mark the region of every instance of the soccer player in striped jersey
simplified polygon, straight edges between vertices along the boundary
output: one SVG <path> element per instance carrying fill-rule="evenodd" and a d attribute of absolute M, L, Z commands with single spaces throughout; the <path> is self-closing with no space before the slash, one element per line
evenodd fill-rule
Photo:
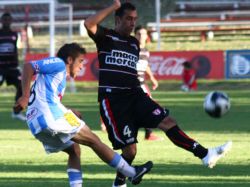
<path fill-rule="evenodd" d="M 148 162 L 140 166 L 133 167 L 128 164 L 120 155 L 116 153 L 100 140 L 90 129 L 84 121 L 79 118 L 79 112 L 66 108 L 61 102 L 64 92 L 66 84 L 66 77 L 69 76 L 74 78 L 82 68 L 84 59 L 85 49 L 74 43 L 66 44 L 60 48 L 56 57 L 51 57 L 28 63 L 24 65 L 22 80 L 22 89 L 23 93 L 16 104 L 16 108 L 23 109 L 28 105 L 26 116 L 27 118 L 27 123 L 32 133 L 43 145 L 46 152 L 51 153 L 62 151 L 68 154 L 68 169 L 67 169 L 69 181 L 71 187 L 82 187 L 82 174 L 80 162 L 80 149 L 79 144 L 85 145 L 89 147 L 105 162 L 119 171 L 129 178 L 132 184 L 139 184 L 144 174 L 150 171 L 153 165 L 151 161 Z M 30 91 L 31 80 L 34 74 L 36 75 L 36 79 L 33 84 Z"/>

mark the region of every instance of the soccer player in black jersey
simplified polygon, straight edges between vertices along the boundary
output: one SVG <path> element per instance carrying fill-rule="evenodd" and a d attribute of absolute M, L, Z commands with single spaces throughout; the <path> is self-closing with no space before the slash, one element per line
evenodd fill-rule
<path fill-rule="evenodd" d="M 231 148 L 232 142 L 230 141 L 221 146 L 208 149 L 204 147 L 196 141 L 185 134 L 178 126 L 176 120 L 169 115 L 169 110 L 163 108 L 144 93 L 140 86 L 140 83 L 137 77 L 136 65 L 139 59 L 140 46 L 137 39 L 131 35 L 136 24 L 137 16 L 136 6 L 128 2 L 121 4 L 120 0 L 114 0 L 112 4 L 89 17 L 85 21 L 85 27 L 87 28 L 89 36 L 93 39 L 97 47 L 99 63 L 99 82 L 98 97 L 100 105 L 100 110 L 101 116 L 106 126 L 109 138 L 112 143 L 114 149 L 121 149 L 123 158 L 130 163 L 135 159 L 136 153 L 137 134 L 139 128 L 160 128 L 174 144 L 184 149 L 193 153 L 196 157 L 200 158 L 205 166 L 212 168 L 221 157 Z M 110 29 L 106 28 L 99 25 L 104 19 L 115 11 L 115 29 Z M 112 187 L 126 187 L 126 179 L 121 173 L 118 173 Z"/>
<path fill-rule="evenodd" d="M 0 30 L 0 86 L 2 85 L 5 80 L 8 86 L 9 85 L 14 85 L 16 89 L 16 93 L 15 100 L 17 101 L 19 97 L 21 97 L 22 93 L 21 84 L 21 74 L 19 69 L 18 68 L 18 59 L 17 40 L 18 38 L 17 33 L 11 30 L 12 17 L 11 14 L 6 12 L 1 17 L 2 27 Z M 12 116 L 12 117 L 20 120 L 25 121 L 25 117 L 22 113 L 13 111 Z"/>

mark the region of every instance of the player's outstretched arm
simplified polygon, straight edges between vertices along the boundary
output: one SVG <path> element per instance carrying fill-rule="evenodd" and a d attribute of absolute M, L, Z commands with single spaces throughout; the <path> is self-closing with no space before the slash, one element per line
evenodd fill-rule
<path fill-rule="evenodd" d="M 158 88 L 159 85 L 158 82 L 154 76 L 149 65 L 148 66 L 146 70 L 146 73 L 149 77 L 153 85 L 152 84 L 152 88 L 154 91 L 157 87 Z"/>
<path fill-rule="evenodd" d="M 24 64 L 22 76 L 22 95 L 18 100 L 16 103 L 15 107 L 14 105 L 14 111 L 15 109 L 17 113 L 19 109 L 20 111 L 25 108 L 28 104 L 30 93 L 30 87 L 33 75 L 34 75 L 34 71 L 31 64 L 29 63 L 25 63 L 27 64 Z"/>
<path fill-rule="evenodd" d="M 89 31 L 93 34 L 95 34 L 97 30 L 97 25 L 100 23 L 109 15 L 114 11 L 118 9 L 121 5 L 121 4 L 120 0 L 114 0 L 112 4 L 106 8 L 103 9 L 97 12 L 96 14 L 89 17 L 85 20 L 84 24 L 88 31 Z"/>

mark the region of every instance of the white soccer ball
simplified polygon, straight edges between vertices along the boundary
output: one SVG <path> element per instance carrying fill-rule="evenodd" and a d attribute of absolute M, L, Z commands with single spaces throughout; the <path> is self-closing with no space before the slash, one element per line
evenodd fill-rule
<path fill-rule="evenodd" d="M 221 117 L 229 111 L 230 107 L 230 100 L 227 94 L 223 92 L 219 91 L 213 91 L 209 93 L 208 93 L 206 97 L 205 96 L 204 105 L 204 109 L 208 115 L 209 114 L 212 117 L 216 118 L 220 118 Z"/>
<path fill-rule="evenodd" d="M 185 92 L 188 92 L 189 90 L 188 86 L 184 85 L 181 85 L 181 90 Z"/>

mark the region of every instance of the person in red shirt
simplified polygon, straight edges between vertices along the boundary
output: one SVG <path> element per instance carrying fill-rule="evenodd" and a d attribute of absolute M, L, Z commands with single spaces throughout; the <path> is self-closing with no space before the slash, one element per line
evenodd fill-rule
<path fill-rule="evenodd" d="M 183 64 L 184 69 L 183 70 L 182 77 L 183 81 L 183 85 L 181 87 L 182 90 L 185 91 L 193 91 L 197 90 L 196 73 L 194 69 L 192 67 L 191 63 L 187 61 L 186 60 Z"/>

